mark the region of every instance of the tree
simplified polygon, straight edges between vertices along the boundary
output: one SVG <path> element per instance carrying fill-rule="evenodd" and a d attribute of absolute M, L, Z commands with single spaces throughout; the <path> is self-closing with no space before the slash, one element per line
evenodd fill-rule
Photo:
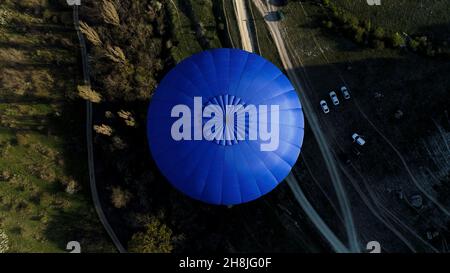
<path fill-rule="evenodd" d="M 103 124 L 101 125 L 94 125 L 93 128 L 96 133 L 107 136 L 111 136 L 113 131 L 111 127 L 107 125 Z"/>
<path fill-rule="evenodd" d="M 157 11 L 155 12 L 159 12 L 162 8 L 163 6 L 161 2 L 157 1 L 153 1 L 152 3 L 152 7 Z"/>
<path fill-rule="evenodd" d="M 355 34 L 354 38 L 356 42 L 361 43 L 364 41 L 365 29 L 360 27 L 356 27 L 355 32 Z"/>
<path fill-rule="evenodd" d="M 64 183 L 66 183 L 66 187 L 65 189 L 66 193 L 71 194 L 71 195 L 74 194 L 79 191 L 80 187 L 78 183 L 73 179 L 69 179 L 69 180 Z"/>
<path fill-rule="evenodd" d="M 400 34 L 399 33 L 395 33 L 392 37 L 391 39 L 392 41 L 392 45 L 397 48 L 400 47 L 406 46 L 405 45 L 405 41 L 404 37 Z"/>
<path fill-rule="evenodd" d="M 105 22 L 109 24 L 117 26 L 120 25 L 120 19 L 116 9 L 113 3 L 107 0 L 103 0 L 100 7 L 102 17 Z"/>
<path fill-rule="evenodd" d="M 106 49 L 106 51 L 105 56 L 114 62 L 119 63 L 125 64 L 126 62 L 127 61 L 124 53 L 120 47 L 108 45 Z"/>
<path fill-rule="evenodd" d="M 420 46 L 420 42 L 414 39 L 411 39 L 409 42 L 409 48 L 410 46 L 411 50 L 416 51 L 418 50 Z"/>
<path fill-rule="evenodd" d="M 376 39 L 380 39 L 380 40 L 384 38 L 385 36 L 385 32 L 383 28 L 381 27 L 377 27 L 374 32 L 374 36 Z"/>
<path fill-rule="evenodd" d="M 132 127 L 136 126 L 136 122 L 131 112 L 126 111 L 122 110 L 121 110 L 117 113 L 119 117 L 123 119 L 126 125 Z"/>
<path fill-rule="evenodd" d="M 137 253 L 169 253 L 174 249 L 172 244 L 173 240 L 172 232 L 166 225 L 162 223 L 155 217 L 151 217 L 149 223 L 145 226 L 145 231 L 134 234 L 129 244 L 129 251 Z"/>
<path fill-rule="evenodd" d="M 123 190 L 119 187 L 113 187 L 112 190 L 111 197 L 111 201 L 115 208 L 125 208 L 131 198 L 131 194 L 128 192 Z"/>
<path fill-rule="evenodd" d="M 100 94 L 97 92 L 91 89 L 91 87 L 87 85 L 81 85 L 77 87 L 79 96 L 84 99 L 90 101 L 94 103 L 98 103 L 101 102 L 102 98 Z"/>
<path fill-rule="evenodd" d="M 352 15 L 348 15 L 349 20 L 348 22 L 353 29 L 357 28 L 359 25 L 359 21 L 357 17 L 356 19 L 356 17 Z"/>
<path fill-rule="evenodd" d="M 98 46 L 102 45 L 102 42 L 97 32 L 91 27 L 86 23 L 82 21 L 80 21 L 80 29 L 83 34 L 84 34 L 88 41 L 94 45 L 94 46 Z"/>

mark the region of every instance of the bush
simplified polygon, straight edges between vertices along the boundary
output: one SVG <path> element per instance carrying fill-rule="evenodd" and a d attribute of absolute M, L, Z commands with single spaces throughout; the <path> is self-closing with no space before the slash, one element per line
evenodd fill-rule
<path fill-rule="evenodd" d="M 89 42 L 95 46 L 99 46 L 102 45 L 102 41 L 97 33 L 94 28 L 90 27 L 87 23 L 83 22 L 80 22 L 80 29 L 81 31 L 85 36 Z"/>
<path fill-rule="evenodd" d="M 419 51 L 418 50 L 420 46 L 420 42 L 414 39 L 411 39 L 409 42 L 409 48 L 410 46 L 411 50 L 415 51 Z"/>
<path fill-rule="evenodd" d="M 120 19 L 115 6 L 113 3 L 107 0 L 103 0 L 101 4 L 101 15 L 106 24 L 110 24 L 116 26 L 120 25 Z"/>
<path fill-rule="evenodd" d="M 101 102 L 102 98 L 100 94 L 97 92 L 91 89 L 91 87 L 86 85 L 82 85 L 77 87 L 78 91 L 78 95 L 83 99 L 90 101 L 94 103 L 98 103 Z"/>
<path fill-rule="evenodd" d="M 12 177 L 10 172 L 8 170 L 4 170 L 0 172 L 0 181 L 7 181 Z"/>
<path fill-rule="evenodd" d="M 450 49 L 448 44 L 437 41 L 429 41 L 426 36 L 418 37 L 414 39 L 410 39 L 397 32 L 392 34 L 387 32 L 381 27 L 373 28 L 370 20 L 364 20 L 360 21 L 356 16 L 344 9 L 339 7 L 332 2 L 334 1 L 325 0 L 321 1 L 326 8 L 328 15 L 331 20 L 322 20 L 322 26 L 328 29 L 333 29 L 337 32 L 343 33 L 350 39 L 360 44 L 366 44 L 367 41 L 370 41 L 370 46 L 377 49 L 382 49 L 386 46 L 393 48 L 407 48 L 415 52 L 431 57 L 440 56 L 438 57 L 446 58 L 450 57 Z"/>
<path fill-rule="evenodd" d="M 125 208 L 131 198 L 131 194 L 128 192 L 123 190 L 119 187 L 114 187 L 112 188 L 111 201 L 112 203 L 115 208 Z"/>
<path fill-rule="evenodd" d="M 379 27 L 377 27 L 374 32 L 373 34 L 375 38 L 381 40 L 382 38 L 383 40 L 385 36 L 385 32 L 383 28 Z"/>
<path fill-rule="evenodd" d="M 75 180 L 71 179 L 67 182 L 66 183 L 65 192 L 69 194 L 74 194 L 79 191 L 80 188 L 78 183 Z"/>
<path fill-rule="evenodd" d="M 355 33 L 354 37 L 355 41 L 359 43 L 363 43 L 364 41 L 365 34 L 366 32 L 364 28 L 358 27 L 355 29 Z"/>
<path fill-rule="evenodd" d="M 38 176 L 39 178 L 47 182 L 53 182 L 55 181 L 57 177 L 55 171 L 51 169 L 49 169 L 43 166 L 41 166 L 40 170 L 39 168 Z"/>
<path fill-rule="evenodd" d="M 93 128 L 96 133 L 107 136 L 111 136 L 113 132 L 113 130 L 110 126 L 103 124 L 99 125 L 94 125 Z"/>
<path fill-rule="evenodd" d="M 355 29 L 356 28 L 359 26 L 359 21 L 356 17 L 351 15 L 347 15 L 348 17 L 348 22 L 351 27 Z"/>
<path fill-rule="evenodd" d="M 405 46 L 405 40 L 403 36 L 397 32 L 398 33 L 393 34 L 391 38 L 391 42 L 393 47 L 397 48 Z"/>
<path fill-rule="evenodd" d="M 172 240 L 173 242 L 172 232 L 166 225 L 162 223 L 156 218 L 152 217 L 146 227 L 145 231 L 134 234 L 129 244 L 129 251 L 137 253 L 170 253 L 173 249 Z"/>
<path fill-rule="evenodd" d="M 29 144 L 29 135 L 19 132 L 17 133 L 16 134 L 16 141 L 17 145 L 21 146 L 25 146 Z"/>

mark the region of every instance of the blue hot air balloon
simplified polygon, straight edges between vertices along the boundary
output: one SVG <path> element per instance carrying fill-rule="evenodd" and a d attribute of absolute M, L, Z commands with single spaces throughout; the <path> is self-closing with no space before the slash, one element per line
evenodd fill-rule
<path fill-rule="evenodd" d="M 196 54 L 181 62 L 166 75 L 156 90 L 149 107 L 147 130 L 150 149 L 154 160 L 162 173 L 174 187 L 192 198 L 212 204 L 233 205 L 255 200 L 271 191 L 289 174 L 299 155 L 303 141 L 304 129 L 304 119 L 301 104 L 294 88 L 286 76 L 274 65 L 258 55 L 235 49 L 213 49 Z"/>

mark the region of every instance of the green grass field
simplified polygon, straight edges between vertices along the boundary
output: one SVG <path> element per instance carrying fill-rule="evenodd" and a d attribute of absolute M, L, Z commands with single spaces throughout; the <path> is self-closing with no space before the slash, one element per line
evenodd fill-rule
<path fill-rule="evenodd" d="M 14 1 L 3 1 L 0 5 L 0 180 L 0 228 L 9 238 L 9 252 L 64 252 L 67 242 L 75 240 L 82 244 L 82 251 L 114 251 L 106 238 L 90 202 L 88 185 L 85 180 L 87 176 L 84 161 L 77 157 L 84 154 L 73 150 L 74 143 L 82 144 L 74 132 L 79 128 L 61 129 L 60 121 L 62 116 L 67 116 L 68 105 L 66 101 L 67 95 L 75 89 L 77 77 L 72 76 L 77 69 L 77 51 L 75 35 L 69 24 L 65 26 L 61 19 L 62 14 L 70 14 L 70 10 L 61 13 L 49 8 L 47 1 L 29 0 L 18 3 Z"/>
<path fill-rule="evenodd" d="M 221 43 L 218 34 L 218 27 L 214 16 L 213 3 L 211 0 L 175 0 L 168 5 L 171 21 L 172 31 L 175 38 L 174 45 L 172 48 L 172 55 L 176 62 L 178 62 L 191 55 L 207 49 L 221 47 Z"/>

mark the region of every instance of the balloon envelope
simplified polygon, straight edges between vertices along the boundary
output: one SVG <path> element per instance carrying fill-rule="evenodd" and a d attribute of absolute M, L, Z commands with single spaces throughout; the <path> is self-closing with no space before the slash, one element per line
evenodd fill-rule
<path fill-rule="evenodd" d="M 216 49 L 199 53 L 188 58 L 181 62 L 166 75 L 156 90 L 149 107 L 147 130 L 149 144 L 152 156 L 162 173 L 174 187 L 191 197 L 212 204 L 232 205 L 247 202 L 258 198 L 274 189 L 289 174 L 299 155 L 303 141 L 304 127 L 304 119 L 301 105 L 296 91 L 286 76 L 274 65 L 258 55 L 235 49 Z M 208 126 L 208 123 L 215 117 L 223 120 L 223 125 Z M 250 118 L 250 109 L 256 109 L 257 114 L 255 119 Z M 255 128 L 257 137 L 250 136 Z M 239 117 L 243 117 L 242 122 L 238 123 Z M 278 127 L 278 136 L 274 132 Z M 265 132 L 274 133 L 268 136 Z"/>

